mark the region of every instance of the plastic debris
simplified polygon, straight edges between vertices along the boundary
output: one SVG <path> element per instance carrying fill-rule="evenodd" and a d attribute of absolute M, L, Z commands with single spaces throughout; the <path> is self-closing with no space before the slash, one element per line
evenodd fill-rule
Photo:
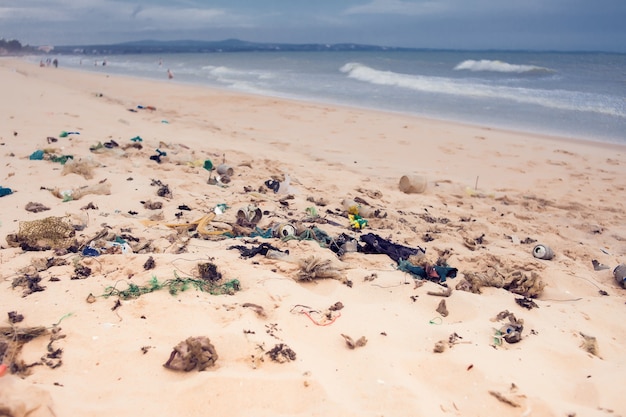
<path fill-rule="evenodd" d="M 351 227 L 358 230 L 367 227 L 368 223 L 368 221 L 359 215 L 357 214 L 349 214 L 348 216 Z"/>
<path fill-rule="evenodd" d="M 44 155 L 44 151 L 42 150 L 38 150 L 34 152 L 29 156 L 30 161 L 31 160 L 43 160 Z"/>
<path fill-rule="evenodd" d="M 296 235 L 296 227 L 289 223 L 282 223 L 273 228 L 273 233 L 275 237 L 282 239 L 293 237 Z"/>
<path fill-rule="evenodd" d="M 88 246 L 83 249 L 82 254 L 84 256 L 91 257 L 95 257 L 100 255 L 100 251 L 97 249 L 90 246 Z"/>
<path fill-rule="evenodd" d="M 522 338 L 523 325 L 524 323 L 523 319 L 517 319 L 515 315 L 507 310 L 506 310 L 497 314 L 497 315 L 494 321 L 508 320 L 508 322 L 495 331 L 494 338 L 494 343 L 497 345 L 502 345 L 502 339 L 508 343 L 518 343 Z"/>
<path fill-rule="evenodd" d="M 0 197 L 5 197 L 3 196 L 9 195 L 13 193 L 13 190 L 10 188 L 8 188 L 0 186 Z"/>
<path fill-rule="evenodd" d="M 223 214 L 229 207 L 224 203 L 220 203 L 215 206 L 213 212 L 217 215 Z"/>
<path fill-rule="evenodd" d="M 60 163 L 61 165 L 65 165 L 68 160 L 73 160 L 73 155 L 64 155 L 58 156 L 54 155 L 50 155 L 49 159 L 53 162 Z"/>
<path fill-rule="evenodd" d="M 251 204 L 238 210 L 237 213 L 237 224 L 244 227 L 255 227 L 262 218 L 263 216 L 262 211 L 257 207 Z"/>
<path fill-rule="evenodd" d="M 107 182 L 101 182 L 96 184 L 72 189 L 62 190 L 57 188 L 50 190 L 57 198 L 61 198 L 65 202 L 75 200 L 77 200 L 88 194 L 109 195 L 111 194 L 111 184 Z"/>
<path fill-rule="evenodd" d="M 621 264 L 617 266 L 616 266 L 613 272 L 614 277 L 617 283 L 624 288 L 626 288 L 626 264 Z"/>
<path fill-rule="evenodd" d="M 538 259 L 549 260 L 550 260 L 554 257 L 554 253 L 551 248 L 545 245 L 536 245 L 533 249 L 533 256 Z"/>
<path fill-rule="evenodd" d="M 398 260 L 398 269 L 402 271 L 407 272 L 414 276 L 419 278 L 433 280 L 439 282 L 445 282 L 447 278 L 456 278 L 458 270 L 449 266 L 426 265 L 423 267 L 414 265 L 410 262 L 402 259 Z"/>
<path fill-rule="evenodd" d="M 269 179 L 264 182 L 267 188 L 271 189 L 274 193 L 281 194 L 297 194 L 297 189 L 291 186 L 291 179 L 289 175 L 285 174 L 285 181 L 278 181 L 273 179 Z"/>
<path fill-rule="evenodd" d="M 26 221 L 20 222 L 19 226 L 19 230 L 17 234 L 11 234 L 7 235 L 6 239 L 10 246 L 18 246 L 25 250 L 38 251 L 52 249 L 69 249 L 77 246 L 74 227 L 64 218 L 60 217 L 48 217 L 40 220 Z"/>
<path fill-rule="evenodd" d="M 164 151 L 159 150 L 161 149 L 156 149 L 157 154 L 155 155 L 150 156 L 150 160 L 153 160 L 157 162 L 157 163 L 161 163 L 161 157 L 167 156 L 167 153 Z"/>
<path fill-rule="evenodd" d="M 373 233 L 369 233 L 360 237 L 360 240 L 365 243 L 365 246 L 358 251 L 371 254 L 385 254 L 398 263 L 400 259 L 406 260 L 410 257 L 416 255 L 420 256 L 426 253 L 425 249 L 418 247 L 414 248 L 405 246 L 391 242 Z"/>

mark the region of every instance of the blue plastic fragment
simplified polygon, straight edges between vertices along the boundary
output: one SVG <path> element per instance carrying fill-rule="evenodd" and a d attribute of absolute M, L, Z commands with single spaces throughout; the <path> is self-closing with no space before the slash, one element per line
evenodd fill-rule
<path fill-rule="evenodd" d="M 254 231 L 251 232 L 250 237 L 259 237 L 268 239 L 272 237 L 272 229 L 270 228 L 266 230 L 261 229 L 257 226 Z"/>
<path fill-rule="evenodd" d="M 82 252 L 82 255 L 85 256 L 95 257 L 100 255 L 100 251 L 97 249 L 90 246 L 88 246 L 84 248 Z"/>
<path fill-rule="evenodd" d="M 29 156 L 30 161 L 31 160 L 42 160 L 44 156 L 44 151 L 42 150 L 38 150 L 34 152 Z"/>
<path fill-rule="evenodd" d="M 13 193 L 12 189 L 0 186 L 0 197 L 1 197 L 12 194 Z"/>

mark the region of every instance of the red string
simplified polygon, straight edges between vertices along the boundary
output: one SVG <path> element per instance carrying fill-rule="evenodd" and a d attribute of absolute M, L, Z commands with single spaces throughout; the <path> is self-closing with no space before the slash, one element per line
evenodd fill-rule
<path fill-rule="evenodd" d="M 336 316 L 331 319 L 330 321 L 323 323 L 321 323 L 315 320 L 308 312 L 304 311 L 302 311 L 302 314 L 306 315 L 313 323 L 319 326 L 327 326 L 333 324 L 336 320 L 338 318 L 342 315 L 341 314 L 339 311 Z"/>

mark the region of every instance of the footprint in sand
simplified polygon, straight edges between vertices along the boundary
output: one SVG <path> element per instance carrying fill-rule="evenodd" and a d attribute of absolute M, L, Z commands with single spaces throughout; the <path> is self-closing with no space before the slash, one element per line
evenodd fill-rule
<path fill-rule="evenodd" d="M 291 144 L 287 142 L 278 141 L 269 142 L 271 143 L 269 144 L 272 145 L 276 147 L 281 150 L 287 150 L 291 145 Z"/>

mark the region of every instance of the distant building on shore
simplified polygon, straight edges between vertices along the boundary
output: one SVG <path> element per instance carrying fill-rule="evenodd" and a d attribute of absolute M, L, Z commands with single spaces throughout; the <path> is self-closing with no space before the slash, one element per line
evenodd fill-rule
<path fill-rule="evenodd" d="M 54 50 L 54 46 L 50 45 L 43 45 L 37 47 L 37 50 L 40 51 L 47 53 L 52 52 L 50 51 Z"/>

